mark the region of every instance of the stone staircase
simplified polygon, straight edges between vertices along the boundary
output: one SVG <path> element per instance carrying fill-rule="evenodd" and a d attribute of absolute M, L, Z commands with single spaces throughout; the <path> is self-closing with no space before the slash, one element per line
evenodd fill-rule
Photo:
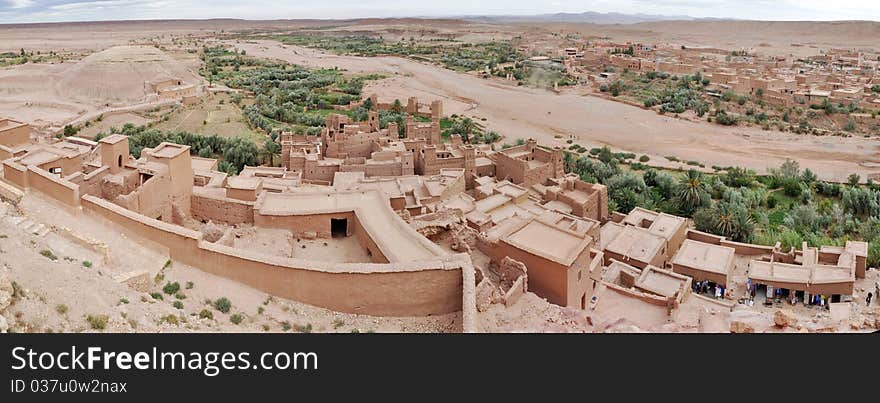
<path fill-rule="evenodd" d="M 40 237 L 45 237 L 51 230 L 51 228 L 41 223 L 36 222 L 24 216 L 11 216 L 7 215 L 2 218 L 6 223 L 16 227 L 27 233 Z"/>

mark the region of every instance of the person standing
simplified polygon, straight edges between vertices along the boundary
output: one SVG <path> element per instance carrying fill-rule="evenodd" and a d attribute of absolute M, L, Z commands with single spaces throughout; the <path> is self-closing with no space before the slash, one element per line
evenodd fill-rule
<path fill-rule="evenodd" d="M 868 292 L 866 299 L 866 306 L 870 306 L 873 295 L 873 293 L 872 292 Z"/>

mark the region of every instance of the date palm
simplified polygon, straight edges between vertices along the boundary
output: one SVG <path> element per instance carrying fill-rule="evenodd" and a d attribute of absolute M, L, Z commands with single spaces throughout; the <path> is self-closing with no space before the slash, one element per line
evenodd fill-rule
<path fill-rule="evenodd" d="M 704 175 L 700 172 L 692 169 L 687 172 L 686 176 L 681 179 L 679 183 L 677 195 L 677 202 L 679 210 L 686 214 L 690 214 L 700 207 L 706 206 L 710 203 L 711 199 L 708 189 L 708 185 L 704 180 Z"/>

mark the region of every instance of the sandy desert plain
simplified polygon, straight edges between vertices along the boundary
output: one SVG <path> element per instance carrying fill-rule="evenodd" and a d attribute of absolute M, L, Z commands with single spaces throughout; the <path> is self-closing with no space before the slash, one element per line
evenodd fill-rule
<path fill-rule="evenodd" d="M 844 183 L 855 173 L 864 181 L 880 177 L 880 132 L 861 135 L 804 135 L 751 125 L 721 126 L 688 114 L 674 115 L 616 101 L 588 86 L 571 85 L 555 91 L 450 68 L 415 57 L 346 54 L 280 41 L 279 35 L 378 35 L 385 41 L 478 43 L 510 40 L 535 52 L 556 52 L 575 41 L 593 38 L 726 49 L 747 49 L 767 55 L 799 57 L 815 54 L 821 49 L 880 47 L 880 22 L 663 22 L 620 25 L 541 23 L 506 24 L 451 20 L 371 19 L 346 21 L 249 21 L 235 20 L 165 21 L 0 25 L 0 53 L 29 54 L 30 62 L 0 66 L 0 116 L 28 123 L 34 128 L 33 142 L 52 143 L 69 127 L 76 127 L 81 137 L 91 138 L 130 123 L 164 130 L 249 138 L 262 145 L 268 134 L 250 124 L 242 109 L 255 101 L 231 102 L 224 83 L 208 80 L 203 49 L 219 48 L 252 58 L 283 61 L 309 68 L 341 69 L 346 77 L 378 73 L 382 78 L 367 81 L 361 93 L 387 99 L 443 100 L 444 114 L 472 118 L 486 131 L 501 134 L 496 146 L 532 137 L 540 146 L 569 148 L 572 144 L 646 156 L 647 165 L 672 171 L 692 168 L 712 174 L 712 166 L 748 168 L 761 175 L 792 158 L 824 181 Z M 0 311 L 4 330 L 19 332 L 193 332 L 220 331 L 291 332 L 460 332 L 460 314 L 421 317 L 377 317 L 337 312 L 271 296 L 250 287 L 169 260 L 87 217 L 73 215 L 27 193 L 18 204 L 0 203 Z M 872 327 L 877 312 L 862 310 L 850 322 L 813 309 L 793 309 L 803 326 L 784 329 L 773 325 L 774 308 L 755 305 L 746 313 L 724 311 L 711 302 L 693 298 L 673 316 L 653 305 L 612 294 L 593 312 L 555 305 L 529 292 L 513 306 L 495 304 L 476 315 L 479 332 L 571 332 L 616 331 L 729 332 L 733 316 L 759 331 L 856 331 Z M 194 106 L 150 98 L 144 82 L 167 75 L 210 89 Z M 117 280 L 132 271 L 146 271 L 155 282 L 150 292 L 133 289 Z M 288 238 L 249 239 L 254 250 L 288 247 Z M 876 269 L 855 283 L 859 298 L 879 280 Z M 169 281 L 181 284 L 181 295 L 153 298 Z M 211 302 L 223 297 L 232 301 L 232 309 L 220 313 Z M 747 261 L 737 261 L 737 273 L 742 274 Z M 449 249 L 449 239 L 440 239 L 440 246 Z M 57 258 L 46 259 L 47 249 Z"/>

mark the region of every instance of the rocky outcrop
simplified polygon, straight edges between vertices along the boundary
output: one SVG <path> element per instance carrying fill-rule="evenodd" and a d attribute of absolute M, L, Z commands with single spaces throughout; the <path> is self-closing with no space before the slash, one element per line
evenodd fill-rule
<path fill-rule="evenodd" d="M 798 327 L 798 320 L 794 313 L 786 310 L 779 309 L 774 312 L 774 322 L 776 326 L 783 328 L 789 327 L 794 328 Z"/>

